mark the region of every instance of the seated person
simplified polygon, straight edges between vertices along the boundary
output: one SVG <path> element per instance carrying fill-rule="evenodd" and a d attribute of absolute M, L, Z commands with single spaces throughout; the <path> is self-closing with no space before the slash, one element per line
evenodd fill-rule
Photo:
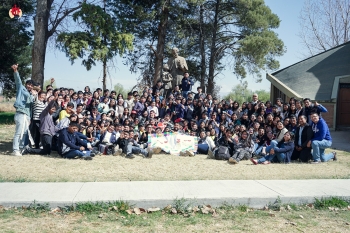
<path fill-rule="evenodd" d="M 234 145 L 232 137 L 233 133 L 232 131 L 228 130 L 227 130 L 224 136 L 219 139 L 217 144 L 218 144 L 215 150 L 213 151 L 214 157 L 210 157 L 210 158 L 214 158 L 218 160 L 228 160 L 233 154 L 235 150 L 234 149 Z"/>
<path fill-rule="evenodd" d="M 254 147 L 254 143 L 247 131 L 243 131 L 240 138 L 236 137 L 233 139 L 234 145 L 235 153 L 230 157 L 228 162 L 232 164 L 238 164 L 243 158 L 250 159 L 252 156 L 253 151 Z"/>
<path fill-rule="evenodd" d="M 62 129 L 59 133 L 58 144 L 58 152 L 62 157 L 67 158 L 72 158 L 79 157 L 85 160 L 92 160 L 91 153 L 91 151 L 86 149 L 91 148 L 91 146 L 90 145 L 79 139 L 78 135 L 75 133 L 77 132 L 79 127 L 77 123 L 71 122 L 68 128 L 66 128 Z"/>
<path fill-rule="evenodd" d="M 200 135 L 198 141 L 198 146 L 197 153 L 200 154 L 207 154 L 208 156 L 208 158 L 214 158 L 214 156 L 213 152 L 216 148 L 215 144 L 211 137 L 206 135 L 206 133 L 203 129 L 200 133 Z"/>
<path fill-rule="evenodd" d="M 132 159 L 136 157 L 132 154 L 137 154 L 141 153 L 143 157 L 148 158 L 152 158 L 153 152 L 153 151 L 149 149 L 147 150 L 140 147 L 137 142 L 134 138 L 130 138 L 130 132 L 125 131 L 124 134 L 125 146 L 123 150 L 124 153 L 126 153 L 126 158 Z"/>
<path fill-rule="evenodd" d="M 272 148 L 266 149 L 269 151 L 269 155 L 265 157 L 263 157 L 258 160 L 257 161 L 252 158 L 250 159 L 252 163 L 256 165 L 259 164 L 270 164 L 272 160 L 277 162 L 284 163 L 290 163 L 292 154 L 294 149 L 294 134 L 291 132 L 287 131 L 284 135 L 284 137 L 281 142 L 277 144 L 273 144 L 270 146 L 268 146 Z"/>

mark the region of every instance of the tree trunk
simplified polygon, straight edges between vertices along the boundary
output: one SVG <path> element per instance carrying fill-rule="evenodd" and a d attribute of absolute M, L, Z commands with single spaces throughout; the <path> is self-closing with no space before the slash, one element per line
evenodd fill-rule
<path fill-rule="evenodd" d="M 215 71 L 216 53 L 217 52 L 216 45 L 216 40 L 218 28 L 218 16 L 219 12 L 220 0 L 217 0 L 216 2 L 214 19 L 213 28 L 212 41 L 210 51 L 209 69 L 208 82 L 207 92 L 212 94 L 214 90 L 214 79 Z"/>
<path fill-rule="evenodd" d="M 35 18 L 34 25 L 34 40 L 32 54 L 32 80 L 33 80 L 42 86 L 44 81 L 44 69 L 45 61 L 46 49 L 48 38 L 48 22 L 50 13 L 50 9 L 53 2 L 53 0 L 37 0 L 37 7 L 36 11 L 37 11 Z"/>
<path fill-rule="evenodd" d="M 153 81 L 154 86 L 159 79 L 160 81 L 161 76 L 161 72 L 163 64 L 164 52 L 165 45 L 166 31 L 168 20 L 169 12 L 168 7 L 170 0 L 166 0 L 166 1 L 163 6 L 161 15 L 161 19 L 158 28 L 158 39 L 155 60 L 155 66 L 154 70 L 155 70 Z"/>
<path fill-rule="evenodd" d="M 103 85 L 103 90 L 106 90 L 107 89 L 106 86 L 107 68 L 107 60 L 106 57 L 103 61 L 103 77 L 102 81 Z"/>
<path fill-rule="evenodd" d="M 205 55 L 205 45 L 203 32 L 203 28 L 204 8 L 204 4 L 200 5 L 200 26 L 199 24 L 200 30 L 200 36 L 199 34 L 200 42 L 200 46 L 201 62 L 200 81 L 200 86 L 202 87 L 204 94 L 206 90 L 205 85 L 206 66 Z"/>

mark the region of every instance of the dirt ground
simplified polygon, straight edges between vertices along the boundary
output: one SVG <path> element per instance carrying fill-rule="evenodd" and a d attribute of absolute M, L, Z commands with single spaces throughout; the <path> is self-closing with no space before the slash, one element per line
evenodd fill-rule
<path fill-rule="evenodd" d="M 8 156 L 11 151 L 14 125 L 2 125 L 0 128 L 0 156 L 1 162 L 0 177 L 0 181 L 31 182 L 67 182 L 90 181 L 94 182 L 99 181 L 142 181 L 147 180 L 152 181 L 175 180 L 232 180 L 237 179 L 241 180 L 260 179 L 323 179 L 350 178 L 350 157 L 348 152 L 338 151 L 338 162 L 331 161 L 317 165 L 296 163 L 288 164 L 252 165 L 251 161 L 242 161 L 237 165 L 233 165 L 229 164 L 225 161 L 220 161 L 208 159 L 206 155 L 197 155 L 194 157 L 184 157 L 162 154 L 154 155 L 152 159 L 144 159 L 137 155 L 135 159 L 130 160 L 120 156 L 97 156 L 91 161 L 86 161 L 78 159 L 69 160 L 59 157 L 55 151 L 50 157 L 35 155 L 27 155 L 20 157 Z"/>

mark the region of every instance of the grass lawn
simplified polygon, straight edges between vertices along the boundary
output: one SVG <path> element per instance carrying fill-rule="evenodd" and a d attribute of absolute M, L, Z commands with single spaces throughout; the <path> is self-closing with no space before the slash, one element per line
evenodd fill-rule
<path fill-rule="evenodd" d="M 282 164 L 260 165 L 252 165 L 250 161 L 243 161 L 236 165 L 229 164 L 225 161 L 220 161 L 207 159 L 205 155 L 198 155 L 194 157 L 182 157 L 162 154 L 154 155 L 152 159 L 144 159 L 138 156 L 134 159 L 130 160 L 120 156 L 100 156 L 96 157 L 91 161 L 62 159 L 55 151 L 50 157 L 35 155 L 28 155 L 21 157 L 9 156 L 12 146 L 12 142 L 14 130 L 14 125 L 0 125 L 0 156 L 2 167 L 0 170 L 0 182 L 12 181 L 17 182 L 66 182 L 70 181 L 74 182 L 83 181 L 138 181 L 187 180 L 232 180 L 237 179 L 241 180 L 262 179 L 323 179 L 350 178 L 350 157 L 348 152 L 338 151 L 338 162 L 331 161 L 317 165 L 294 163 L 288 165 Z"/>
<path fill-rule="evenodd" d="M 241 232 L 344 232 L 350 232 L 350 212 L 346 205 L 339 208 L 329 207 L 317 208 L 316 202 L 312 208 L 305 205 L 301 206 L 284 206 L 273 209 L 264 210 L 250 209 L 245 206 L 223 206 L 215 209 L 215 213 L 204 214 L 200 211 L 196 212 L 192 211 L 185 213 L 172 214 L 169 210 L 162 210 L 152 213 L 128 214 L 120 209 L 97 209 L 90 211 L 86 208 L 72 210 L 58 209 L 53 210 L 42 208 L 20 209 L 10 209 L 0 208 L 0 232 L 19 232 L 23 233 L 30 232 L 137 232 Z"/>
<path fill-rule="evenodd" d="M 9 124 L 14 124 L 14 118 L 15 112 L 0 112 L 0 125 Z"/>

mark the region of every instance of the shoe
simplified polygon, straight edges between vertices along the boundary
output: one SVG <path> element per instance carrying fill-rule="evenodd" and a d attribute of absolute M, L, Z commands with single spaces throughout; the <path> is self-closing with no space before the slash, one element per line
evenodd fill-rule
<path fill-rule="evenodd" d="M 158 154 L 163 150 L 159 147 L 157 147 L 153 149 L 153 152 L 156 154 Z"/>
<path fill-rule="evenodd" d="M 180 155 L 180 156 L 185 157 L 187 157 L 188 156 L 186 152 L 182 152 L 181 150 Z"/>
<path fill-rule="evenodd" d="M 152 149 L 148 149 L 147 158 L 150 158 L 148 159 L 152 158 L 153 154 L 153 150 Z"/>
<path fill-rule="evenodd" d="M 311 164 L 320 164 L 322 162 L 320 161 L 312 161 Z"/>
<path fill-rule="evenodd" d="M 83 156 L 83 158 L 82 156 L 83 160 L 92 160 L 92 157 L 90 156 Z"/>
<path fill-rule="evenodd" d="M 28 150 L 31 148 L 30 145 L 28 145 L 24 147 L 23 148 L 20 153 L 22 154 L 20 155 L 23 155 L 28 154 Z"/>
<path fill-rule="evenodd" d="M 334 151 L 332 152 L 334 156 L 333 161 L 337 161 L 337 155 L 336 157 L 337 153 L 337 152 Z"/>
<path fill-rule="evenodd" d="M 134 159 L 136 157 L 132 154 L 128 154 L 127 156 L 126 154 L 126 158 L 130 159 Z"/>
<path fill-rule="evenodd" d="M 10 154 L 13 156 L 22 156 L 21 152 L 17 150 L 15 150 Z"/>
<path fill-rule="evenodd" d="M 210 150 L 208 150 L 208 157 L 206 158 L 211 159 L 215 159 L 214 153 Z"/>
<path fill-rule="evenodd" d="M 230 157 L 228 161 L 229 163 L 234 164 L 238 164 L 238 161 L 235 159 L 231 157 Z"/>
<path fill-rule="evenodd" d="M 271 162 L 269 161 L 264 161 L 262 164 L 264 165 L 271 164 Z"/>
<path fill-rule="evenodd" d="M 118 149 L 114 151 L 116 152 L 113 154 L 115 156 L 122 155 L 122 149 Z"/>
<path fill-rule="evenodd" d="M 194 153 L 191 151 L 185 151 L 186 154 L 190 157 L 194 157 Z"/>
<path fill-rule="evenodd" d="M 250 161 L 255 165 L 258 165 L 258 163 L 255 159 L 251 158 L 250 157 Z"/>

